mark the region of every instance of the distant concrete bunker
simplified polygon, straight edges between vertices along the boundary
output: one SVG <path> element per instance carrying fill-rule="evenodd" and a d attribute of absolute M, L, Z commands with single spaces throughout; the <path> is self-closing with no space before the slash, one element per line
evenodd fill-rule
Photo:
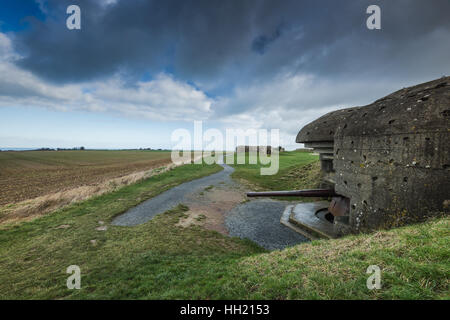
<path fill-rule="evenodd" d="M 350 108 L 331 112 L 308 124 L 297 135 L 296 142 L 304 144 L 320 154 L 321 167 L 323 174 L 322 187 L 327 188 L 334 188 L 335 192 L 350 203 L 347 212 L 332 219 L 333 235 L 339 236 L 344 234 L 383 228 L 389 228 L 423 220 L 427 217 L 442 212 L 448 213 L 450 194 L 450 158 L 449 154 L 450 128 L 450 77 L 444 77 L 436 80 L 400 90 L 374 102 L 367 106 Z"/>

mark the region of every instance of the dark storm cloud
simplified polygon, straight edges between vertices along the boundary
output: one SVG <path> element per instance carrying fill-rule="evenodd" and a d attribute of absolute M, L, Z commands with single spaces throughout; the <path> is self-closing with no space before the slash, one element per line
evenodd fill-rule
<path fill-rule="evenodd" d="M 282 27 L 280 26 L 275 30 L 274 34 L 269 36 L 265 35 L 261 35 L 254 39 L 252 43 L 252 49 L 256 52 L 263 54 L 266 52 L 268 46 L 277 39 L 281 36 L 282 31 Z"/>
<path fill-rule="evenodd" d="M 391 1 L 322 1 L 228 0 L 156 1 L 122 0 L 106 6 L 104 1 L 48 0 L 45 5 L 49 15 L 45 21 L 33 20 L 31 29 L 16 34 L 15 45 L 25 57 L 17 64 L 53 82 L 68 82 L 87 81 L 120 72 L 134 80 L 139 79 L 145 72 L 150 74 L 170 70 L 181 79 L 210 85 L 212 91 L 221 86 L 228 88 L 250 82 L 264 81 L 280 73 L 303 73 L 323 77 L 376 79 L 391 76 L 401 79 L 409 76 L 433 77 L 440 72 L 445 73 L 449 71 L 450 0 L 422 1 L 403 0 Z M 82 11 L 82 31 L 70 31 L 65 28 L 66 9 L 69 4 L 78 4 Z M 379 4 L 382 10 L 382 30 L 372 31 L 366 28 L 366 8 L 371 4 Z"/>

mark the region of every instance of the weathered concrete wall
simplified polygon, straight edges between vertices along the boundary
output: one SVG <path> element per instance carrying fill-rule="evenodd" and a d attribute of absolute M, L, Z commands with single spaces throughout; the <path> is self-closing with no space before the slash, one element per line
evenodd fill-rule
<path fill-rule="evenodd" d="M 333 130 L 334 152 L 333 166 L 336 192 L 351 199 L 349 217 L 335 222 L 336 228 L 345 233 L 393 227 L 425 219 L 431 212 L 448 211 L 447 204 L 450 198 L 450 76 L 416 86 L 400 90 L 367 106 L 336 111 L 322 117 L 303 128 L 297 137 L 297 142 L 304 142 L 329 140 L 329 132 Z M 324 121 L 327 127 L 323 130 Z"/>

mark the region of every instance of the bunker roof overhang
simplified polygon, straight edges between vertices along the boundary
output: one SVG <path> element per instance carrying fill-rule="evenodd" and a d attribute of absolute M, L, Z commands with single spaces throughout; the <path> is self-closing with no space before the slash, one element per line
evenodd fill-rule
<path fill-rule="evenodd" d="M 297 135 L 296 140 L 297 143 L 302 143 L 311 144 L 323 142 L 330 142 L 334 141 L 334 137 L 338 124 L 346 120 L 350 113 L 360 108 L 358 107 L 351 108 L 343 109 L 328 113 L 303 127 Z"/>
<path fill-rule="evenodd" d="M 313 147 L 317 144 L 331 143 L 343 136 L 357 136 L 401 134 L 418 134 L 432 131 L 437 132 L 445 132 L 449 129 L 449 125 L 450 77 L 442 77 L 442 78 L 411 87 L 402 89 L 363 107 L 346 108 L 328 113 L 303 127 L 299 132 L 296 138 L 296 143 L 305 143 L 305 146 Z"/>

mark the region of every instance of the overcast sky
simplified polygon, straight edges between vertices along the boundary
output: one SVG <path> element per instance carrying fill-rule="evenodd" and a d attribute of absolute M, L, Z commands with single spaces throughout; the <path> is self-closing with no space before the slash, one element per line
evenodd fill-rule
<path fill-rule="evenodd" d="M 131 148 L 140 147 L 171 148 L 170 133 L 177 128 L 193 129 L 193 120 L 203 120 L 206 128 L 280 129 L 281 144 L 291 149 L 296 147 L 295 136 L 302 126 L 329 111 L 340 108 L 366 104 L 403 87 L 448 75 L 450 68 L 450 0 L 345 1 L 327 0 L 244 0 L 149 1 L 139 0 L 1 0 L 0 8 L 0 147 L 69 147 L 82 145 L 88 148 Z M 381 30 L 370 30 L 366 28 L 367 6 L 377 4 L 381 9 Z M 81 9 L 81 30 L 67 30 L 67 6 L 77 4 Z"/>

